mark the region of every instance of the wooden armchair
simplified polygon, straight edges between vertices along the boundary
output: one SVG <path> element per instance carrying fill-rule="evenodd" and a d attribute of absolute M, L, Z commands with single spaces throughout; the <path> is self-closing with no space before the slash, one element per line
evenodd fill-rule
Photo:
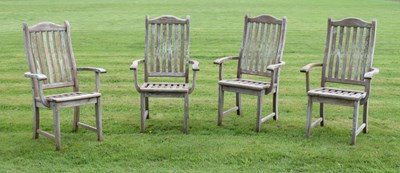
<path fill-rule="evenodd" d="M 352 134 L 351 144 L 356 144 L 356 136 L 362 131 L 367 134 L 368 128 L 368 101 L 370 93 L 371 81 L 372 77 L 380 71 L 372 66 L 375 45 L 376 27 L 376 19 L 370 23 L 354 18 L 347 18 L 342 20 L 334 21 L 329 17 L 328 22 L 326 45 L 323 63 L 316 63 L 308 64 L 299 71 L 306 74 L 306 91 L 308 96 L 307 119 L 306 137 L 309 138 L 311 129 L 316 127 L 318 123 L 323 127 L 325 123 L 324 103 L 354 107 L 353 115 Z M 309 71 L 316 67 L 322 67 L 321 87 L 310 90 L 309 83 Z M 365 87 L 364 91 L 351 90 L 340 88 L 326 87 L 330 83 L 337 83 L 344 84 L 359 85 Z M 311 121 L 312 117 L 312 106 L 313 102 L 320 102 L 320 117 L 314 122 Z M 358 114 L 360 105 L 364 105 L 363 116 L 363 123 L 358 128 Z"/>
<path fill-rule="evenodd" d="M 145 120 L 149 118 L 149 97 L 184 97 L 184 132 L 188 133 L 189 101 L 189 94 L 193 92 L 196 84 L 196 72 L 199 71 L 199 62 L 190 59 L 189 50 L 190 46 L 189 28 L 190 30 L 189 15 L 186 19 L 182 19 L 172 16 L 162 16 L 154 19 L 150 19 L 146 15 L 145 22 L 146 31 L 145 40 L 145 52 L 144 59 L 136 60 L 133 62 L 130 68 L 134 73 L 134 83 L 136 90 L 140 93 L 141 111 L 141 132 L 144 132 L 145 128 Z M 184 82 L 149 82 L 152 77 L 164 78 L 169 77 L 183 78 Z M 138 84 L 137 71 L 138 66 L 140 63 L 144 63 L 144 83 L 141 85 Z M 189 64 L 192 64 L 193 75 L 192 86 L 189 85 Z"/>
<path fill-rule="evenodd" d="M 25 77 L 31 78 L 32 84 L 33 116 L 33 138 L 37 139 L 40 134 L 55 141 L 56 150 L 61 150 L 60 114 L 58 109 L 66 107 L 74 107 L 74 117 L 73 130 L 77 131 L 80 126 L 96 132 L 98 141 L 102 141 L 102 119 L 101 110 L 100 73 L 107 73 L 103 68 L 83 67 L 85 68 L 76 67 L 75 60 L 72 48 L 69 23 L 66 20 L 63 26 L 48 22 L 43 22 L 29 27 L 25 22 L 23 26 L 25 45 L 25 51 L 30 72 L 25 72 Z M 77 71 L 91 71 L 95 72 L 96 86 L 95 92 L 91 92 L 87 93 L 79 91 Z M 40 129 L 40 123 L 39 108 L 50 108 L 53 110 L 54 130 L 54 135 Z M 90 126 L 79 121 L 80 111 L 79 106 L 85 104 L 95 104 L 96 123 L 96 127 Z M 44 90 L 59 88 L 64 88 L 66 87 L 72 87 L 74 92 L 68 93 L 63 93 L 52 95 L 44 95 Z"/>
<path fill-rule="evenodd" d="M 286 16 L 281 20 L 269 15 L 260 15 L 262 16 L 252 17 L 245 16 L 243 40 L 239 56 L 237 57 L 225 57 L 215 60 L 214 63 L 219 65 L 219 96 L 218 119 L 218 125 L 221 126 L 223 116 L 227 115 L 232 112 L 236 111 L 238 116 L 242 114 L 241 99 L 240 94 L 246 94 L 255 95 L 258 97 L 257 102 L 256 131 L 259 132 L 261 128 L 261 124 L 272 117 L 276 120 L 278 117 L 278 92 L 280 68 L 285 64 L 282 60 L 282 56 L 284 47 L 286 31 Z M 228 60 L 238 60 L 237 73 L 237 79 L 223 79 L 223 63 Z M 273 104 L 272 113 L 264 117 L 261 118 L 263 101 L 263 96 L 269 94 L 273 94 Z M 223 111 L 224 97 L 224 91 L 235 92 L 236 94 L 236 106 L 226 111 Z M 242 74 L 261 76 L 266 77 L 271 79 L 264 81 L 260 81 L 250 80 L 242 78 Z"/>

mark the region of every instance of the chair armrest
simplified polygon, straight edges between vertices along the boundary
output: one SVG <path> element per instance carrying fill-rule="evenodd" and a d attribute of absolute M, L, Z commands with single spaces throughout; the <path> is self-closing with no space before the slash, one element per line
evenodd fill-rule
<path fill-rule="evenodd" d="M 141 60 L 137 60 L 133 61 L 132 65 L 130 66 L 130 70 L 133 70 L 134 74 L 134 83 L 135 89 L 139 92 L 141 91 L 138 83 L 137 70 L 139 64 L 145 61 L 144 59 L 139 59 Z"/>
<path fill-rule="evenodd" d="M 36 82 L 34 80 L 35 78 L 38 82 L 37 83 L 37 90 L 39 98 L 41 103 L 47 107 L 49 107 L 49 103 L 48 102 L 45 98 L 43 93 L 43 89 L 42 84 L 40 81 L 45 80 L 48 78 L 43 74 L 34 74 L 30 72 L 26 72 L 24 75 L 25 77 L 33 79 L 32 80 L 32 89 Z M 33 90 L 32 92 L 34 92 Z"/>
<path fill-rule="evenodd" d="M 321 63 L 311 63 L 309 64 L 308 64 L 302 68 L 301 67 L 300 72 L 307 73 L 313 68 L 316 67 L 321 67 L 324 65 Z"/>
<path fill-rule="evenodd" d="M 310 81 L 309 72 L 312 68 L 317 67 L 321 67 L 324 65 L 321 63 L 311 63 L 309 64 L 308 64 L 302 68 L 301 67 L 300 72 L 305 73 L 306 77 L 306 91 L 307 93 L 310 89 Z"/>
<path fill-rule="evenodd" d="M 195 71 L 199 71 L 200 70 L 199 66 L 199 62 L 195 60 L 190 60 L 189 63 L 194 65 L 192 65 L 192 70 Z"/>
<path fill-rule="evenodd" d="M 28 78 L 37 79 L 39 81 L 45 80 L 47 79 L 46 75 L 42 74 L 34 74 L 30 72 L 26 72 L 25 74 L 24 72 L 24 76 Z"/>
<path fill-rule="evenodd" d="M 379 73 L 379 69 L 377 68 L 371 68 L 372 70 L 366 73 L 365 72 L 364 78 L 367 79 L 372 79 L 373 76 Z"/>
<path fill-rule="evenodd" d="M 286 65 L 285 64 L 285 62 L 283 61 L 279 62 L 281 63 L 275 64 L 274 64 L 267 66 L 267 70 L 270 71 L 274 71 L 282 66 Z"/>
<path fill-rule="evenodd" d="M 228 56 L 227 57 L 223 57 L 215 60 L 214 63 L 215 64 L 222 64 L 224 61 L 229 60 L 238 60 L 239 58 L 240 57 Z"/>
<path fill-rule="evenodd" d="M 130 70 L 137 70 L 138 65 L 146 60 L 142 59 L 139 59 L 141 60 L 137 60 L 133 61 L 132 65 L 130 66 Z"/>
<path fill-rule="evenodd" d="M 100 92 L 100 77 L 99 73 L 106 73 L 106 70 L 102 68 L 90 67 L 77 67 L 77 71 L 93 71 L 95 72 L 95 76 L 96 82 L 95 80 L 96 86 L 96 92 Z"/>
<path fill-rule="evenodd" d="M 108 72 L 106 70 L 102 68 L 90 67 L 77 67 L 77 71 L 93 71 L 97 73 L 104 73 Z"/>

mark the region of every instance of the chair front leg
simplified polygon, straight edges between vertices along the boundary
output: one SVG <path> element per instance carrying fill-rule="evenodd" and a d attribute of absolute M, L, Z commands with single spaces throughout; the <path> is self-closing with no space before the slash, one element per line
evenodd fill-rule
<path fill-rule="evenodd" d="M 102 118 L 101 101 L 101 97 L 98 97 L 97 99 L 97 103 L 95 105 L 96 122 L 96 125 L 98 141 L 102 141 L 103 137 L 102 130 Z"/>
<path fill-rule="evenodd" d="M 150 119 L 149 112 L 149 98 L 147 97 L 145 97 L 145 110 L 147 111 L 147 115 L 146 119 Z"/>
<path fill-rule="evenodd" d="M 54 137 L 56 149 L 58 151 L 62 150 L 61 149 L 61 140 L 60 123 L 60 118 L 59 109 L 56 103 L 52 102 L 51 103 L 51 107 L 53 111 L 53 115 L 54 133 Z"/>
<path fill-rule="evenodd" d="M 38 106 L 37 108 L 35 102 L 34 101 L 33 106 L 33 139 L 37 139 L 39 136 L 39 135 L 37 131 L 39 129 L 40 125 L 40 114 Z"/>
<path fill-rule="evenodd" d="M 242 108 L 241 105 L 242 107 L 241 101 L 241 97 L 240 93 L 236 93 L 236 106 L 238 107 L 237 114 L 238 115 L 242 115 Z"/>
<path fill-rule="evenodd" d="M 187 92 L 184 97 L 184 133 L 187 134 L 188 132 L 188 126 L 189 110 L 189 95 Z"/>
<path fill-rule="evenodd" d="M 324 103 L 320 103 L 320 116 L 322 119 L 321 123 L 320 121 L 320 126 L 322 126 L 322 128 L 325 124 L 325 109 L 324 111 L 325 107 Z"/>
<path fill-rule="evenodd" d="M 278 118 L 278 88 L 277 88 L 275 93 L 273 95 L 273 111 L 275 114 L 273 117 L 274 120 L 277 120 Z"/>
<path fill-rule="evenodd" d="M 218 105 L 218 126 L 221 126 L 222 124 L 223 113 L 224 101 L 224 91 L 222 86 L 220 84 L 219 86 L 219 90 Z"/>
<path fill-rule="evenodd" d="M 145 97 L 144 93 L 140 93 L 140 105 L 141 115 L 140 113 L 141 121 L 141 132 L 143 133 L 145 130 Z"/>
<path fill-rule="evenodd" d="M 263 99 L 264 92 L 262 92 L 258 95 L 257 100 L 257 108 L 256 123 L 256 132 L 260 132 L 261 128 L 261 119 Z"/>
<path fill-rule="evenodd" d="M 356 140 L 358 125 L 358 121 L 359 105 L 360 105 L 359 101 L 355 101 L 354 104 L 353 116 L 352 131 L 352 136 L 351 145 L 355 145 L 356 144 Z"/>
<path fill-rule="evenodd" d="M 81 107 L 78 106 L 74 107 L 74 116 L 73 127 L 73 131 L 76 132 L 77 132 L 79 128 L 78 123 L 80 120 L 80 108 Z"/>
<path fill-rule="evenodd" d="M 368 105 L 369 105 L 367 100 L 364 104 L 363 115 L 363 122 L 365 125 L 364 130 L 363 128 L 363 133 L 368 133 Z"/>
<path fill-rule="evenodd" d="M 306 133 L 306 138 L 309 138 L 310 136 L 311 127 L 312 113 L 312 99 L 309 95 L 308 97 L 308 101 L 307 112 L 307 118 Z"/>

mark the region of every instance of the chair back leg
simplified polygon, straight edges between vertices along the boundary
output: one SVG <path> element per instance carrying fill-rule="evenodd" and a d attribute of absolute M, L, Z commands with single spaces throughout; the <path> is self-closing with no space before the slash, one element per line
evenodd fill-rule
<path fill-rule="evenodd" d="M 102 141 L 103 137 L 102 130 L 102 118 L 101 101 L 101 97 L 98 97 L 97 99 L 97 103 L 95 105 L 96 122 L 96 125 L 98 141 Z"/>

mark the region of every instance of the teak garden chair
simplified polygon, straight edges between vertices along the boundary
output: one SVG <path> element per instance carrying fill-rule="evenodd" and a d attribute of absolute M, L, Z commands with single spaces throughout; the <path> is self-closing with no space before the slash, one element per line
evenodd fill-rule
<path fill-rule="evenodd" d="M 190 50 L 190 41 L 189 32 L 190 27 L 189 16 L 185 19 L 181 19 L 174 16 L 161 16 L 151 20 L 147 15 L 145 21 L 145 26 L 146 30 L 145 35 L 145 52 L 144 59 L 136 60 L 132 63 L 130 69 L 134 71 L 134 83 L 136 90 L 140 93 L 141 115 L 141 132 L 144 132 L 145 128 L 145 120 L 149 118 L 149 97 L 165 97 L 169 98 L 174 97 L 180 97 L 184 98 L 184 132 L 188 133 L 189 101 L 189 94 L 193 92 L 196 82 L 196 71 L 199 71 L 199 62 L 190 59 L 189 48 Z M 155 77 L 161 78 L 170 77 L 182 78 L 181 82 L 150 82 L 150 79 Z M 140 63 L 144 63 L 144 83 L 141 85 L 138 84 L 137 71 L 138 66 Z M 193 78 L 191 87 L 189 84 L 189 64 L 193 64 L 192 68 L 193 72 Z"/>
<path fill-rule="evenodd" d="M 262 16 L 252 17 L 245 16 L 243 40 L 239 56 L 237 57 L 231 56 L 218 59 L 213 62 L 219 65 L 219 96 L 218 119 L 218 125 L 221 126 L 223 116 L 235 111 L 240 115 L 242 114 L 241 99 L 240 94 L 246 94 L 255 95 L 258 97 L 257 102 L 256 131 L 259 132 L 261 128 L 261 124 L 272 117 L 276 120 L 278 117 L 278 92 L 280 69 L 285 63 L 282 60 L 282 56 L 284 48 L 286 29 L 286 16 L 281 20 L 269 15 L 260 15 Z M 237 79 L 223 79 L 223 63 L 227 60 L 238 60 L 237 73 Z M 236 94 L 236 106 L 224 112 L 223 113 L 224 95 L 224 91 L 235 92 Z M 262 114 L 263 96 L 269 94 L 273 94 L 273 104 L 272 113 L 262 118 Z M 250 80 L 242 78 L 242 74 L 261 76 L 270 78 L 270 81 L 260 81 Z"/>
<path fill-rule="evenodd" d="M 55 141 L 56 150 L 61 150 L 60 114 L 60 108 L 69 107 L 74 107 L 74 113 L 73 130 L 77 131 L 79 126 L 97 132 L 97 137 L 98 141 L 102 141 L 102 125 L 101 104 L 100 81 L 99 73 L 106 73 L 105 69 L 92 67 L 82 68 L 76 67 L 75 60 L 72 48 L 69 23 L 66 20 L 63 26 L 48 22 L 43 22 L 29 27 L 25 22 L 23 26 L 25 45 L 25 50 L 30 72 L 25 72 L 25 77 L 31 78 L 32 84 L 33 108 L 33 138 L 37 139 L 40 134 Z M 96 86 L 95 92 L 84 93 L 79 91 L 77 71 L 91 71 L 95 72 Z M 95 103 L 96 127 L 92 127 L 79 121 L 80 111 L 79 105 Z M 54 131 L 54 135 L 40 129 L 40 123 L 39 108 L 51 108 L 53 111 Z M 60 88 L 65 88 L 71 86 L 74 92 L 49 95 L 44 95 L 44 90 Z"/>
<path fill-rule="evenodd" d="M 374 75 L 378 74 L 379 70 L 372 67 L 375 43 L 376 29 L 376 19 L 370 23 L 354 18 L 347 18 L 342 20 L 334 21 L 329 17 L 328 23 L 325 52 L 323 63 L 316 63 L 308 64 L 299 71 L 306 73 L 306 90 L 308 97 L 307 118 L 306 137 L 309 138 L 311 129 L 319 123 L 323 127 L 325 122 L 324 103 L 354 107 L 353 115 L 352 134 L 351 144 L 356 144 L 356 136 L 362 131 L 368 133 L 368 100 L 370 93 L 371 80 Z M 322 67 L 321 86 L 320 88 L 310 90 L 309 83 L 309 71 L 315 67 Z M 325 87 L 330 83 L 347 84 L 365 86 L 364 91 L 351 90 L 340 88 Z M 313 102 L 320 102 L 320 117 L 316 121 L 312 123 L 312 106 Z M 363 116 L 363 123 L 358 128 L 358 114 L 360 105 L 364 105 Z"/>

